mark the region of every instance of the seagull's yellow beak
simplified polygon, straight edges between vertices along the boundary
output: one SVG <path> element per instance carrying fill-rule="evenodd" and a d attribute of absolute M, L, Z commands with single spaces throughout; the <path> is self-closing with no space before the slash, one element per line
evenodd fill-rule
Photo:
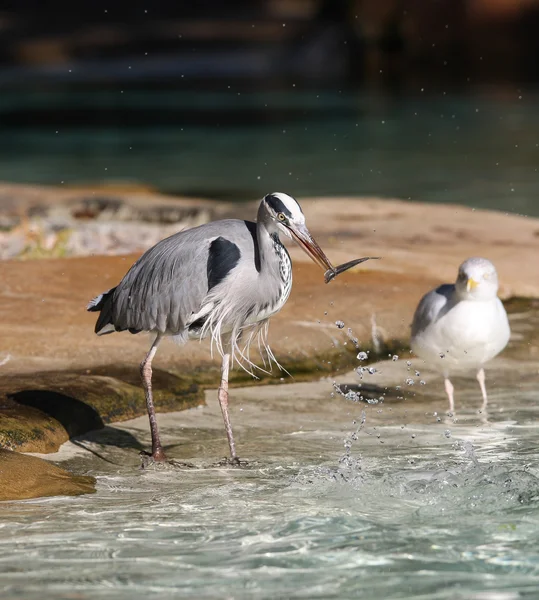
<path fill-rule="evenodd" d="M 467 290 L 468 292 L 471 290 L 475 289 L 479 284 L 478 282 L 471 278 L 467 280 Z"/>

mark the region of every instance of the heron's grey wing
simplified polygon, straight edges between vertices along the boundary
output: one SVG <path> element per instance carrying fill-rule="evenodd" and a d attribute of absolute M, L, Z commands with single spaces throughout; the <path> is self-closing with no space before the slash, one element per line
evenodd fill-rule
<path fill-rule="evenodd" d="M 426 329 L 431 324 L 437 321 L 450 307 L 452 303 L 455 290 L 454 284 L 444 284 L 426 294 L 419 303 L 414 315 L 411 332 L 412 338 L 416 336 Z"/>
<path fill-rule="evenodd" d="M 252 248 L 253 240 L 244 221 L 226 220 L 207 224 L 178 233 L 160 242 L 146 252 L 131 268 L 114 292 L 112 316 L 116 330 L 147 331 L 156 330 L 163 333 L 180 334 L 194 322 L 205 317 L 213 307 L 204 303 L 209 291 L 224 279 L 239 261 L 241 254 L 238 247 L 250 242 Z"/>
<path fill-rule="evenodd" d="M 190 243 L 181 232 L 163 240 L 147 251 L 131 268 L 115 290 L 113 298 L 112 320 L 116 330 L 147 331 L 157 330 L 163 333 L 169 331 L 180 332 L 188 314 L 199 309 L 207 288 L 207 280 L 205 276 L 205 247 L 201 244 L 197 246 Z"/>

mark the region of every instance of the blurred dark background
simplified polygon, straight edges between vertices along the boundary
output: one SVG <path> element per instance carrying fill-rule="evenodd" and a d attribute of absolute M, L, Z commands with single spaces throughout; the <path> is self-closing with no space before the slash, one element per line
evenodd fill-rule
<path fill-rule="evenodd" d="M 212 0 L 135 2 L 7 0 L 0 11 L 0 180 L 32 183 L 146 185 L 166 192 L 222 198 L 252 198 L 277 189 L 300 195 L 372 194 L 439 202 L 455 202 L 539 215 L 536 205 L 539 128 L 537 81 L 539 74 L 539 0 Z"/>

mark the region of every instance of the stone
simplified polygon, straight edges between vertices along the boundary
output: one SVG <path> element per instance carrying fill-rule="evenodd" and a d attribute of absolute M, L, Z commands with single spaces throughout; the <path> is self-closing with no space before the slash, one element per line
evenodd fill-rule
<path fill-rule="evenodd" d="M 138 380 L 136 368 L 126 369 L 111 367 L 103 370 L 97 369 L 91 372 L 83 371 L 53 371 L 28 374 L 7 375 L 0 380 L 0 447 L 18 451 L 46 453 L 56 451 L 59 445 L 71 438 L 102 427 L 111 422 L 132 418 L 147 413 L 144 394 Z M 199 405 L 203 402 L 203 389 L 187 379 L 156 369 L 154 373 L 154 397 L 160 411 L 175 411 Z"/>
<path fill-rule="evenodd" d="M 0 258 L 44 258 L 83 255 L 98 253 L 117 254 L 141 250 L 182 228 L 192 227 L 217 218 L 223 213 L 224 207 L 207 200 L 192 198 L 173 198 L 156 194 L 145 188 L 132 189 L 115 186 L 96 188 L 74 188 L 69 186 L 58 188 L 10 184 L 0 184 Z"/>
<path fill-rule="evenodd" d="M 95 492 L 95 478 L 90 476 L 73 475 L 68 471 L 40 458 L 26 455 L 0 448 L 0 501 L 16 500 L 61 495 L 71 496 Z"/>

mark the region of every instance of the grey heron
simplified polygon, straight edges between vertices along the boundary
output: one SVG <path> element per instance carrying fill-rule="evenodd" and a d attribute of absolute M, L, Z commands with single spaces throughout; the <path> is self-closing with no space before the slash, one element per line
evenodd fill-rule
<path fill-rule="evenodd" d="M 100 312 L 94 331 L 99 335 L 126 330 L 134 334 L 144 331 L 154 334 L 153 342 L 140 367 L 150 424 L 153 460 L 166 460 L 159 434 L 152 394 L 152 361 L 163 338 L 170 335 L 180 345 L 191 339 L 211 338 L 212 348 L 216 347 L 222 357 L 221 380 L 218 394 L 232 461 L 238 461 L 228 407 L 228 383 L 230 363 L 235 361 L 254 366 L 249 357 L 249 346 L 257 335 L 271 362 L 276 361 L 267 343 L 267 320 L 282 308 L 289 296 L 292 284 L 292 263 L 289 255 L 279 236 L 283 234 L 293 239 L 326 273 L 326 281 L 339 273 L 332 265 L 306 227 L 304 215 L 297 201 L 285 193 L 271 193 L 263 198 L 258 209 L 257 222 L 231 219 L 217 221 L 179 232 L 161 241 L 147 251 L 135 263 L 117 286 L 99 295 L 88 304 L 86 310 Z M 245 345 L 240 347 L 241 335 L 248 330 Z M 345 264 L 346 269 L 365 259 Z"/>
<path fill-rule="evenodd" d="M 475 257 L 466 260 L 460 266 L 455 284 L 444 284 L 426 294 L 421 300 L 416 310 L 412 323 L 411 346 L 414 353 L 443 373 L 450 411 L 454 410 L 454 389 L 449 377 L 452 372 L 468 369 L 477 369 L 477 378 L 483 398 L 483 409 L 486 410 L 488 400 L 485 383 L 484 364 L 493 358 L 504 349 L 510 339 L 510 329 L 505 308 L 497 295 L 498 289 L 498 277 L 494 265 L 487 259 Z"/>

